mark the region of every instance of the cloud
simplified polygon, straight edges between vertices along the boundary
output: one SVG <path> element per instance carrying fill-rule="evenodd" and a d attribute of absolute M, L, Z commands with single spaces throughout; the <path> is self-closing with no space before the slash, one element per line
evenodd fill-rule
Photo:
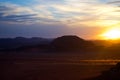
<path fill-rule="evenodd" d="M 117 10 L 118 12 L 119 8 L 114 6 L 105 4 L 97 3 L 92 3 L 94 4 L 88 3 L 82 3 L 82 0 L 79 4 L 79 2 L 73 3 L 75 4 L 71 3 L 66 3 L 66 5 L 54 5 L 54 9 L 55 7 L 57 11 L 58 9 L 59 14 L 61 12 L 63 13 L 60 15 L 65 15 L 65 17 L 62 17 L 62 19 L 64 22 L 68 22 L 65 24 L 68 24 L 72 26 L 76 26 L 83 25 L 83 24 L 88 26 L 92 26 L 96 25 L 97 26 L 101 26 L 98 24 L 104 24 L 103 26 L 109 26 L 107 25 L 103 23 L 104 21 L 111 22 L 112 19 L 114 23 L 114 21 L 117 21 L 118 22 L 120 18 L 119 19 L 120 14 L 116 12 Z M 87 24 L 90 23 L 92 24 Z"/>
<path fill-rule="evenodd" d="M 35 6 L 34 7 L 34 8 L 29 7 L 25 6 L 15 5 L 17 4 L 5 3 L 0 3 L 0 21 L 4 21 L 17 22 L 31 22 L 29 23 L 34 22 L 32 23 L 37 22 L 44 22 L 42 21 L 48 22 L 50 21 L 51 22 L 56 20 L 52 20 L 52 17 L 49 12 L 44 9 L 43 8 L 45 7 Z"/>
<path fill-rule="evenodd" d="M 107 2 L 111 4 L 120 3 L 120 1 L 112 0 L 111 2 Z"/>
<path fill-rule="evenodd" d="M 87 0 L 59 0 L 61 1 L 55 0 L 34 0 L 33 3 L 35 4 L 24 5 L 24 6 L 19 4 L 9 3 L 0 3 L 0 21 L 6 21 L 17 22 L 34 23 L 52 24 L 65 24 L 69 26 L 78 26 L 82 25 L 89 26 L 102 26 L 99 24 L 104 24 L 104 26 L 109 26 L 103 22 L 118 22 L 119 23 L 120 16 L 119 11 L 120 11 L 120 7 L 109 4 L 107 4 L 101 0 L 91 0 L 93 1 Z M 112 0 L 108 0 L 111 1 L 113 3 L 120 2 L 118 1 Z M 118 23 L 114 23 L 116 24 Z"/>
<path fill-rule="evenodd" d="M 118 1 L 114 0 L 110 0 L 109 2 L 108 0 L 108 4 L 109 4 L 120 7 L 120 1 L 116 0 Z"/>
<path fill-rule="evenodd" d="M 28 19 L 28 21 L 32 20 L 33 22 L 33 18 L 32 18 L 34 15 L 35 14 L 31 15 L 33 14 L 29 15 L 15 15 L 3 16 L 5 14 L 0 14 L 0 21 L 9 21 L 20 22 L 27 21 Z"/>

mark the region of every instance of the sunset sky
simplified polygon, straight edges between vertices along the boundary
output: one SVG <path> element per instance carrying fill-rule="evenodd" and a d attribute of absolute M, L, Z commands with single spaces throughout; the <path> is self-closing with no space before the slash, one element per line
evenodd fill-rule
<path fill-rule="evenodd" d="M 5 37 L 15 37 L 19 36 L 28 37 L 38 37 L 53 38 L 58 37 L 64 35 L 76 35 L 82 38 L 87 39 L 99 39 L 99 35 L 105 31 L 107 29 L 115 27 L 120 27 L 120 0 L 0 0 L 0 38 Z"/>

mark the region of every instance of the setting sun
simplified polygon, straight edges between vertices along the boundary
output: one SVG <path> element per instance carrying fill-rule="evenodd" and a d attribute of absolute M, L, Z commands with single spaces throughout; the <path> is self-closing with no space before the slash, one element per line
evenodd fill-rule
<path fill-rule="evenodd" d="M 115 40 L 120 39 L 120 29 L 116 28 L 115 29 L 111 29 L 107 31 L 101 35 L 104 39 L 108 39 Z"/>

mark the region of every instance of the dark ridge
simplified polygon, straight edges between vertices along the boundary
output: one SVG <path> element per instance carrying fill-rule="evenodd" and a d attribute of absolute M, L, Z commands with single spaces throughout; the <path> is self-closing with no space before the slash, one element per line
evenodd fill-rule
<path fill-rule="evenodd" d="M 31 38 L 17 37 L 15 38 L 1 38 L 0 41 L 0 50 L 7 49 L 13 49 L 18 48 L 24 46 L 28 46 L 41 45 L 46 44 L 44 45 L 49 44 L 50 44 L 50 42 L 54 39 L 50 39 L 35 37 Z"/>
<path fill-rule="evenodd" d="M 113 67 L 109 70 L 102 72 L 103 73 L 99 76 L 94 78 L 88 79 L 86 80 L 120 80 L 120 62 L 118 63 Z"/>
<path fill-rule="evenodd" d="M 92 48 L 93 44 L 92 43 L 85 40 L 76 36 L 75 36 L 67 35 L 69 36 L 65 36 L 59 37 L 53 40 L 51 44 L 54 49 L 58 51 L 79 51 L 87 49 L 89 47 L 90 49 L 90 45 Z"/>

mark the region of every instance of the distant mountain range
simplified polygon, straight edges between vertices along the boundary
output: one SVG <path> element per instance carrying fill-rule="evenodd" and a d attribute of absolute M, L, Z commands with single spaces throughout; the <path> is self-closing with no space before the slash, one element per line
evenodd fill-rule
<path fill-rule="evenodd" d="M 21 37 L 18 37 L 14 38 L 0 38 L 0 49 L 11 49 L 20 47 L 25 46 L 31 46 L 45 44 L 49 44 L 53 39 L 42 38 L 36 37 L 29 38 Z"/>
<path fill-rule="evenodd" d="M 93 52 L 97 51 L 96 52 L 102 51 L 108 53 L 119 53 L 120 51 L 120 41 L 115 42 L 109 41 L 100 41 L 102 40 L 93 41 L 85 40 L 74 35 L 64 35 L 66 36 L 62 36 L 54 39 L 53 37 L 53 39 L 43 38 L 37 37 L 27 38 L 23 37 L 9 38 L 0 38 L 0 51 L 49 51 L 47 52 L 54 51 L 59 51 L 57 52 L 64 51 L 86 51 L 90 52 L 95 51 Z"/>

